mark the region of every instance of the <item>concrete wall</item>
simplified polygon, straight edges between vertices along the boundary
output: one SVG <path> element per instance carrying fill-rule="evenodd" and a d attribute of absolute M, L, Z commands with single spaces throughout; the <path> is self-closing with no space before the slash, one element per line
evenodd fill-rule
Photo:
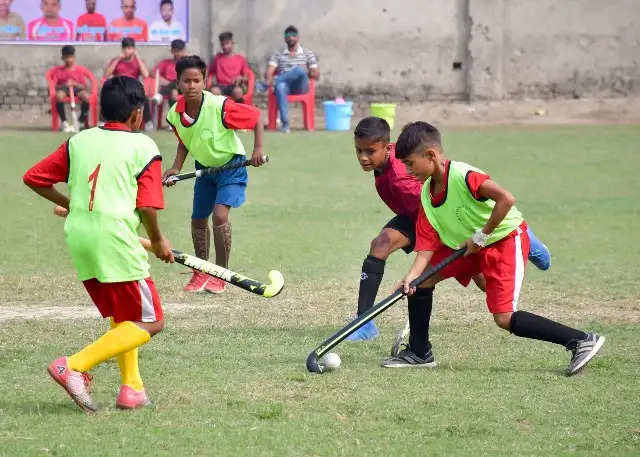
<path fill-rule="evenodd" d="M 286 0 L 192 0 L 192 39 L 190 50 L 208 58 L 217 46 L 217 35 L 224 30 L 234 31 L 237 51 L 244 53 L 260 77 L 264 72 L 268 56 L 283 43 L 282 30 L 291 23 L 301 30 L 301 43 L 317 53 L 322 75 L 318 90 L 321 97 L 343 96 L 398 100 L 471 99 L 495 99 L 515 97 L 584 96 L 621 96 L 640 93 L 640 0 L 564 0 L 407 0 L 396 2 L 379 0 L 323 1 Z M 45 95 L 44 71 L 59 62 L 58 46 L 0 46 L 0 108 L 35 103 Z M 119 53 L 118 44 L 110 46 L 78 46 L 78 60 L 101 75 L 105 62 Z M 150 66 L 168 53 L 166 47 L 140 47 L 140 54 Z"/>

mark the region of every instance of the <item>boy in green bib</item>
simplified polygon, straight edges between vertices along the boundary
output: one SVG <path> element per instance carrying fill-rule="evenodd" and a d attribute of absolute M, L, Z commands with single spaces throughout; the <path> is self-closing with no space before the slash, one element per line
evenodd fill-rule
<path fill-rule="evenodd" d="M 90 394 L 88 372 L 97 365 L 115 356 L 120 367 L 122 384 L 116 402 L 117 407 L 125 409 L 137 408 L 150 404 L 138 370 L 138 348 L 164 327 L 163 313 L 158 293 L 150 276 L 147 254 L 139 242 L 137 232 L 140 225 L 144 225 L 156 256 L 167 262 L 173 262 L 171 244 L 160 232 L 156 212 L 164 207 L 161 174 L 161 157 L 155 142 L 138 132 L 143 119 L 143 107 L 146 99 L 143 87 L 137 80 L 126 77 L 115 77 L 106 82 L 101 92 L 101 108 L 106 122 L 103 127 L 86 130 L 72 137 L 53 153 L 28 170 L 22 180 L 37 193 L 69 211 L 64 230 L 72 261 L 80 279 L 104 318 L 111 317 L 111 330 L 76 354 L 56 359 L 48 367 L 49 374 L 67 392 L 80 408 L 87 412 L 94 412 L 98 408 Z M 52 186 L 59 182 L 68 182 L 69 197 L 62 194 Z"/>
<path fill-rule="evenodd" d="M 485 279 L 485 289 L 487 306 L 498 326 L 520 337 L 536 339 L 558 344 L 573 353 L 566 375 L 574 375 L 595 356 L 605 341 L 605 337 L 574 329 L 525 311 L 518 310 L 518 301 L 530 247 L 526 223 L 516 207 L 513 195 L 494 181 L 484 172 L 468 164 L 447 159 L 442 151 L 440 134 L 436 128 L 425 122 L 413 122 L 404 128 L 396 143 L 396 157 L 402 161 L 411 175 L 424 182 L 421 193 L 421 206 L 416 224 L 415 262 L 400 284 L 408 295 L 416 294 L 429 299 L 428 307 L 409 307 L 410 336 L 409 345 L 395 357 L 383 360 L 383 366 L 392 368 L 430 366 L 433 356 L 428 337 L 428 322 L 424 310 L 431 307 L 433 288 L 437 282 L 453 276 L 466 287 L 474 274 L 482 273 Z M 461 246 L 466 246 L 466 253 L 416 289 L 409 286 L 429 265 L 435 265 Z"/>
<path fill-rule="evenodd" d="M 235 130 L 251 128 L 254 132 L 254 146 L 251 161 L 253 166 L 263 165 L 263 129 L 260 110 L 255 107 L 235 102 L 223 96 L 214 95 L 205 90 L 206 63 L 199 56 L 185 56 L 178 60 L 176 67 L 179 89 L 183 94 L 168 112 L 167 121 L 172 128 L 178 140 L 177 153 L 172 167 L 164 173 L 164 180 L 180 172 L 188 153 L 194 157 L 196 169 L 222 166 L 228 163 L 245 161 L 245 149 Z M 231 223 L 229 219 L 230 209 L 241 206 L 244 202 L 248 178 L 246 168 L 242 167 L 199 177 L 195 179 L 191 231 L 196 256 L 207 261 L 209 257 L 211 233 L 208 224 L 208 218 L 213 213 L 213 234 L 217 265 L 228 267 L 231 248 Z M 224 291 L 225 283 L 220 279 L 195 271 L 184 290 L 190 292 L 202 292 L 219 293 Z"/>

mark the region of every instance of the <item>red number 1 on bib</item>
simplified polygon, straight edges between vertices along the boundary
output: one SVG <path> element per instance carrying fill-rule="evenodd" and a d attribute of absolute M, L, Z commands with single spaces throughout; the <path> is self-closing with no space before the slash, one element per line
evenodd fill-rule
<path fill-rule="evenodd" d="M 94 201 L 95 191 L 97 180 L 100 169 L 100 164 L 98 164 L 94 171 L 89 175 L 89 177 L 88 182 L 92 182 L 89 205 L 89 211 L 93 211 L 93 205 Z"/>

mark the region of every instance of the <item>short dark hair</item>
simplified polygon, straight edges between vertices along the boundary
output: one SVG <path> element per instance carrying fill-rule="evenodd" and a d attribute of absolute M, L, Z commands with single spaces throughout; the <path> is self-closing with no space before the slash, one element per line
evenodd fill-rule
<path fill-rule="evenodd" d="M 360 139 L 364 139 L 377 142 L 382 141 L 388 143 L 390 140 L 390 127 L 386 120 L 378 117 L 371 116 L 363 119 L 358 123 L 354 131 L 354 136 Z"/>
<path fill-rule="evenodd" d="M 160 5 L 160 9 L 163 5 L 167 4 L 169 4 L 173 7 L 174 5 L 173 0 L 161 0 Z"/>
<path fill-rule="evenodd" d="M 180 78 L 181 74 L 187 69 L 191 68 L 195 68 L 201 71 L 203 78 L 206 77 L 206 73 L 207 65 L 199 56 L 195 55 L 191 55 L 182 57 L 177 61 L 176 66 L 177 77 Z"/>
<path fill-rule="evenodd" d="M 133 38 L 129 37 L 124 37 L 121 42 L 121 46 L 122 48 L 135 47 L 135 41 Z"/>
<path fill-rule="evenodd" d="M 285 29 L 284 33 L 286 34 L 289 33 L 293 33 L 297 35 L 298 34 L 298 30 L 295 26 L 291 25 L 290 25 Z"/>
<path fill-rule="evenodd" d="M 180 50 L 185 49 L 186 45 L 186 44 L 183 40 L 179 39 L 176 39 L 171 41 L 171 49 L 174 50 Z"/>
<path fill-rule="evenodd" d="M 227 41 L 231 41 L 233 38 L 233 36 L 232 32 L 230 32 L 226 31 L 219 34 L 219 40 L 221 43 Z"/>
<path fill-rule="evenodd" d="M 75 50 L 74 46 L 68 45 L 66 45 L 62 47 L 61 52 L 62 57 L 74 56 L 75 54 Z"/>
<path fill-rule="evenodd" d="M 137 80 L 133 78 L 125 76 L 118 76 L 107 80 L 102 88 L 100 96 L 100 102 L 102 114 L 105 121 L 109 121 L 124 122 L 128 120 L 134 110 L 143 107 L 146 100 L 144 88 L 142 84 Z"/>
<path fill-rule="evenodd" d="M 440 133 L 437 128 L 426 122 L 418 121 L 407 124 L 404 126 L 397 140 L 395 148 L 396 158 L 403 159 L 407 157 L 419 146 L 427 147 L 434 146 L 441 147 L 441 138 Z"/>

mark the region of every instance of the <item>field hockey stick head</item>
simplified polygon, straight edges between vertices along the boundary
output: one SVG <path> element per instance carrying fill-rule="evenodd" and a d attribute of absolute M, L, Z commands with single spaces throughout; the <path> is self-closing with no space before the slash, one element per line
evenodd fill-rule
<path fill-rule="evenodd" d="M 324 366 L 319 363 L 319 359 L 317 354 L 315 350 L 308 355 L 306 362 L 307 371 L 320 374 L 324 372 Z"/>
<path fill-rule="evenodd" d="M 268 277 L 270 281 L 270 284 L 266 285 L 264 292 L 262 295 L 267 298 L 273 297 L 279 294 L 282 290 L 284 286 L 284 279 L 283 274 L 276 270 L 272 270 L 268 273 Z"/>

